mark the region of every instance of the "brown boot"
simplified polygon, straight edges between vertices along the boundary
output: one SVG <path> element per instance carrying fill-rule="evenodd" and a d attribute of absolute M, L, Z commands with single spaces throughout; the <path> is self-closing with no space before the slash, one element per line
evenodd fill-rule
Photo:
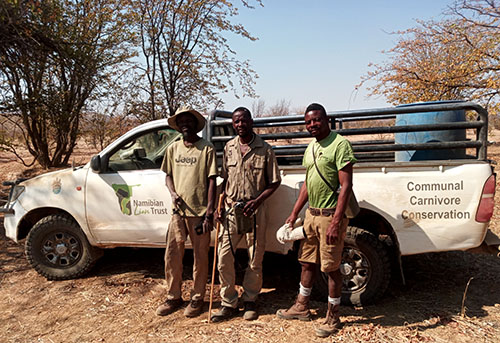
<path fill-rule="evenodd" d="M 324 338 L 329 336 L 337 331 L 341 328 L 341 323 L 339 313 L 339 309 L 340 305 L 333 305 L 330 303 L 328 303 L 328 308 L 325 322 L 315 330 L 316 336 Z"/>
<path fill-rule="evenodd" d="M 255 302 L 244 302 L 244 313 L 243 318 L 250 321 L 252 320 L 256 320 L 258 317 L 257 307 Z"/>
<path fill-rule="evenodd" d="M 167 300 L 157 308 L 156 313 L 156 314 L 160 316 L 164 316 L 170 314 L 179 308 L 183 303 L 182 299 L 170 299 L 168 300 Z"/>
<path fill-rule="evenodd" d="M 288 309 L 279 309 L 276 314 L 281 319 L 291 320 L 292 319 L 297 319 L 303 321 L 307 321 L 311 320 L 311 314 L 309 310 L 309 296 L 302 296 L 300 293 L 297 297 L 296 302 Z"/>
<path fill-rule="evenodd" d="M 233 317 L 238 314 L 238 309 L 229 307 L 223 305 L 219 310 L 218 312 L 214 313 L 211 317 L 211 321 L 215 323 L 221 322 L 229 319 Z"/>
<path fill-rule="evenodd" d="M 198 316 L 202 313 L 204 303 L 203 299 L 198 299 L 196 300 L 191 300 L 187 307 L 185 308 L 184 315 L 189 318 L 190 318 Z"/>

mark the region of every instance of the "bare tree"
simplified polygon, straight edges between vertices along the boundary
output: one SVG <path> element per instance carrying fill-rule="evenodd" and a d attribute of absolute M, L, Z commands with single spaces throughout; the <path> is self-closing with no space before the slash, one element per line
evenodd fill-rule
<path fill-rule="evenodd" d="M 67 164 L 78 137 L 81 113 L 90 97 L 98 93 L 100 85 L 107 88 L 120 70 L 113 67 L 127 59 L 130 55 L 126 42 L 129 37 L 127 26 L 127 12 L 119 0 L 34 0 L 16 1 L 0 0 L 0 114 L 21 130 L 24 143 L 30 153 L 39 164 L 45 168 Z M 16 145 L 12 142 L 5 147 L 17 155 Z"/>
<path fill-rule="evenodd" d="M 254 80 L 257 76 L 250 66 L 248 61 L 237 60 L 235 51 L 231 49 L 227 42 L 226 34 L 233 34 L 252 40 L 257 40 L 241 25 L 232 23 L 230 19 L 238 14 L 238 8 L 231 2 L 223 0 L 132 0 L 133 6 L 137 11 L 141 44 L 141 53 L 145 61 L 142 72 L 147 81 L 138 92 L 143 94 L 152 118 L 166 117 L 165 109 L 171 116 L 181 104 L 188 103 L 206 110 L 210 105 L 219 102 L 218 94 L 231 91 L 238 97 L 237 89 L 241 88 L 244 95 L 254 96 Z M 248 1 L 242 1 L 243 6 L 250 7 Z M 166 108 L 162 108 L 162 103 L 166 103 Z M 256 0 L 256 4 L 261 4 L 260 0 Z"/>
<path fill-rule="evenodd" d="M 266 110 L 265 101 L 262 99 L 258 99 L 257 101 L 253 101 L 252 104 L 252 113 L 254 117 L 261 117 L 265 115 L 265 108 Z"/>
<path fill-rule="evenodd" d="M 394 104 L 409 102 L 454 99 L 462 99 L 475 100 L 488 108 L 491 113 L 498 112 L 500 104 L 500 35 L 500 0 L 458 0 L 448 9 L 442 21 L 419 21 L 417 26 L 398 33 L 399 39 L 394 48 L 386 52 L 389 60 L 378 65 L 372 65 L 372 69 L 362 80 L 361 85 L 370 80 L 377 82 L 371 89 L 371 95 L 382 95 Z"/>
<path fill-rule="evenodd" d="M 278 101 L 277 100 L 276 104 L 269 108 L 268 113 L 269 116 L 285 116 L 290 114 L 290 105 L 291 101 L 289 100 L 282 99 Z"/>

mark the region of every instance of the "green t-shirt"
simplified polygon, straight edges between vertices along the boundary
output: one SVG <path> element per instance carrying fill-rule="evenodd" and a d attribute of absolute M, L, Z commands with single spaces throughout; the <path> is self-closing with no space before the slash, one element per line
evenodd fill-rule
<path fill-rule="evenodd" d="M 177 141 L 170 145 L 166 150 L 164 160 L 161 169 L 168 175 L 172 176 L 173 182 L 177 193 L 183 201 L 180 207 L 181 212 L 186 216 L 193 216 L 197 217 L 205 214 L 208 202 L 208 178 L 218 174 L 214 148 L 212 144 L 204 139 L 200 139 L 190 147 L 186 147 L 182 140 Z"/>
<path fill-rule="evenodd" d="M 340 135 L 332 131 L 327 137 L 320 141 L 315 140 L 311 141 L 305 152 L 303 159 L 303 164 L 306 168 L 306 181 L 308 196 L 309 206 L 315 208 L 335 208 L 337 204 L 338 193 L 332 191 L 319 175 L 314 164 L 313 153 L 313 147 L 316 158 L 316 163 L 321 173 L 336 190 L 339 184 L 338 171 L 345 167 L 347 164 L 356 162 L 350 142 Z"/>

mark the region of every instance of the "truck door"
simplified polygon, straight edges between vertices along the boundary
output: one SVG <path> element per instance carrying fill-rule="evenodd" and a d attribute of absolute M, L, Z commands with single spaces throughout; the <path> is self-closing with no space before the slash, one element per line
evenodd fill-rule
<path fill-rule="evenodd" d="M 85 191 L 87 224 L 95 239 L 102 244 L 134 246 L 147 246 L 164 245 L 166 232 L 171 215 L 171 198 L 165 183 L 165 174 L 160 169 L 166 147 L 178 137 L 179 133 L 169 128 L 151 130 L 129 138 L 108 154 L 101 157 L 106 166 L 106 171 L 98 174 L 89 169 Z"/>

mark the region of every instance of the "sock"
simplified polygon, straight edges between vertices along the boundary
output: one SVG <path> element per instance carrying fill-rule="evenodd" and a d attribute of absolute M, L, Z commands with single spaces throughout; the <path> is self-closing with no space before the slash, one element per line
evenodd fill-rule
<path fill-rule="evenodd" d="M 302 285 L 303 284 L 299 283 L 299 294 L 300 294 L 307 297 L 311 295 L 312 287 L 311 288 L 307 288 Z"/>
<path fill-rule="evenodd" d="M 333 306 L 340 305 L 341 301 L 341 298 L 340 297 L 336 298 L 331 298 L 329 295 L 328 298 L 328 302 L 332 304 Z"/>

